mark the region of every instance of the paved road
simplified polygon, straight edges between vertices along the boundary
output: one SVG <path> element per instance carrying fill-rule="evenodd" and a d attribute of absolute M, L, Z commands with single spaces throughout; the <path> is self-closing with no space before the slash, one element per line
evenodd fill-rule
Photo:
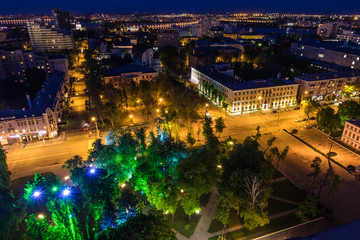
<path fill-rule="evenodd" d="M 69 140 L 64 141 L 64 139 L 48 140 L 44 145 L 42 142 L 32 143 L 25 146 L 19 145 L 14 149 L 11 150 L 7 155 L 7 163 L 12 174 L 11 176 L 12 180 L 25 176 L 32 175 L 36 172 L 42 173 L 47 172 L 53 172 L 59 176 L 62 177 L 66 175 L 66 171 L 61 168 L 64 162 L 75 155 L 79 155 L 86 158 L 87 151 L 89 146 L 94 139 L 89 137 L 88 133 L 80 133 L 77 135 L 72 134 L 72 138 L 76 136 L 76 140 Z"/>

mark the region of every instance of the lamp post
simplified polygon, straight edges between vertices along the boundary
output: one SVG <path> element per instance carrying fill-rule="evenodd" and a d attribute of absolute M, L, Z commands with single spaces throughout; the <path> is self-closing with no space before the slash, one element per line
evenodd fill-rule
<path fill-rule="evenodd" d="M 100 138 L 99 137 L 99 132 L 98 128 L 97 119 L 94 117 L 92 117 L 91 119 L 94 123 L 95 121 L 96 131 L 96 139 Z"/>

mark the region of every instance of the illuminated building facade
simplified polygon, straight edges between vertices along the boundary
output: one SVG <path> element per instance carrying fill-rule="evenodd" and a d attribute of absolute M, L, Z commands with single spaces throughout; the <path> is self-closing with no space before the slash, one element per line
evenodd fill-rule
<path fill-rule="evenodd" d="M 328 97 L 336 101 L 344 90 L 345 86 L 349 83 L 360 82 L 360 73 L 350 72 L 322 72 L 324 73 L 312 74 L 303 74 L 305 75 L 295 77 L 294 80 L 295 82 L 300 84 L 299 91 L 299 97 L 302 98 L 308 97 L 319 100 L 326 100 Z"/>
<path fill-rule="evenodd" d="M 65 34 L 54 29 L 48 28 L 43 26 L 39 23 L 31 21 L 27 21 L 27 27 L 29 34 L 31 43 L 33 47 L 36 51 L 57 51 L 70 49 L 74 49 L 75 45 L 72 36 Z"/>
<path fill-rule="evenodd" d="M 346 121 L 341 139 L 342 142 L 349 146 L 354 148 L 358 150 L 360 149 L 360 120 L 349 120 L 351 121 Z"/>
<path fill-rule="evenodd" d="M 46 81 L 42 90 L 39 91 L 33 100 L 29 105 L 29 109 L 13 110 L 4 110 L 0 111 L 0 138 L 1 144 L 5 144 L 17 142 L 24 142 L 36 140 L 40 140 L 46 138 L 53 138 L 57 136 L 58 132 L 58 123 L 61 119 L 65 97 L 65 73 L 56 71 Z"/>
<path fill-rule="evenodd" d="M 157 76 L 157 72 L 149 68 L 137 65 L 130 65 L 128 66 L 122 66 L 114 68 L 108 69 L 104 77 L 104 80 L 105 84 L 111 84 L 116 88 L 122 87 L 124 84 L 128 84 L 131 80 L 137 83 L 141 81 L 153 81 L 156 76 Z"/>
<path fill-rule="evenodd" d="M 191 77 L 190 81 L 198 88 L 198 90 L 204 93 L 206 92 L 206 86 L 211 86 L 211 88 L 216 88 L 229 103 L 228 109 L 231 114 L 240 114 L 263 110 L 268 110 L 292 107 L 296 105 L 296 98 L 299 84 L 283 79 L 254 80 L 247 82 L 238 80 L 231 76 L 227 69 L 218 68 L 200 67 L 191 68 Z M 217 99 L 214 104 L 218 104 Z"/>

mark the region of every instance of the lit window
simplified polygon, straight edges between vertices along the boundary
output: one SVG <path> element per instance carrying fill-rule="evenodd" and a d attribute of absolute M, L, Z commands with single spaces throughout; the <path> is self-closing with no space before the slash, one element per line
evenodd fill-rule
<path fill-rule="evenodd" d="M 344 55 L 344 58 L 348 57 L 346 56 L 348 55 Z"/>
<path fill-rule="evenodd" d="M 353 66 L 355 63 L 355 61 L 353 61 L 352 64 Z"/>
<path fill-rule="evenodd" d="M 323 58 L 324 56 L 324 54 L 320 54 L 319 52 L 318 57 Z"/>

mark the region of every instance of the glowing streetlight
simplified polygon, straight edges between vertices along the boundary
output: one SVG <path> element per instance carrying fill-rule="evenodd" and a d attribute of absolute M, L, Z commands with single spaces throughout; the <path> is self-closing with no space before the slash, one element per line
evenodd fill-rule
<path fill-rule="evenodd" d="M 129 118 L 132 119 L 133 117 L 132 113 L 131 115 L 130 113 Z"/>
<path fill-rule="evenodd" d="M 263 98 L 260 96 L 257 98 L 260 100 Z"/>
<path fill-rule="evenodd" d="M 156 109 L 156 112 L 159 113 L 160 111 L 160 109 Z"/>
<path fill-rule="evenodd" d="M 65 176 L 64 179 L 65 180 L 69 180 L 70 177 L 69 176 Z"/>
<path fill-rule="evenodd" d="M 159 100 L 160 104 L 163 100 L 161 97 Z"/>
<path fill-rule="evenodd" d="M 121 186 L 121 188 L 124 188 L 126 185 L 124 182 Z"/>
<path fill-rule="evenodd" d="M 185 191 L 182 189 L 179 191 L 182 193 Z"/>
<path fill-rule="evenodd" d="M 200 210 L 195 210 L 195 213 L 198 214 L 200 213 Z"/>
<path fill-rule="evenodd" d="M 206 102 L 205 107 L 208 107 L 210 105 L 207 103 Z"/>
<path fill-rule="evenodd" d="M 222 167 L 222 165 L 217 165 L 217 166 L 220 170 Z"/>
<path fill-rule="evenodd" d="M 231 145 L 235 144 L 231 141 L 228 143 Z"/>
<path fill-rule="evenodd" d="M 43 214 L 39 214 L 38 217 L 39 219 L 43 219 L 44 217 L 44 215 Z"/>
<path fill-rule="evenodd" d="M 99 134 L 97 120 L 95 117 L 92 117 L 91 119 L 94 123 L 95 121 L 96 131 L 96 139 L 100 138 L 99 137 Z"/>
<path fill-rule="evenodd" d="M 36 191 L 33 193 L 33 197 L 37 198 L 38 197 L 42 194 L 41 193 L 40 191 Z"/>
<path fill-rule="evenodd" d="M 64 197 L 68 197 L 69 196 L 71 192 L 70 189 L 67 188 L 63 190 L 62 194 Z"/>
<path fill-rule="evenodd" d="M 57 191 L 57 187 L 53 187 L 52 190 L 53 192 Z"/>
<path fill-rule="evenodd" d="M 91 173 L 89 174 L 94 174 L 96 170 L 94 169 L 96 168 L 91 168 L 89 172 Z"/>

